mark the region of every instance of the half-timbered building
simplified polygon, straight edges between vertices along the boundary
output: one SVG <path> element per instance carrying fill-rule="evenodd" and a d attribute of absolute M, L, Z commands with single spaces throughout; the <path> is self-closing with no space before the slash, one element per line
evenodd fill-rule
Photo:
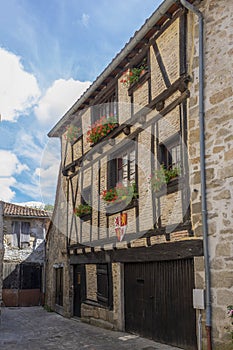
<path fill-rule="evenodd" d="M 123 330 L 186 349 L 196 349 L 204 339 L 205 348 L 212 349 L 211 331 L 217 349 L 230 342 L 230 324 L 226 314 L 227 305 L 231 303 L 233 295 L 231 223 L 232 143 L 232 119 L 230 115 L 230 100 L 232 103 L 232 75 L 229 61 L 232 50 L 232 32 L 230 35 L 230 3 L 225 0 L 183 1 L 165 0 L 99 76 L 90 87 L 51 130 L 48 136 L 61 138 L 62 157 L 54 216 L 47 239 L 47 306 L 67 316 L 77 316 L 88 322 L 113 329 Z M 200 332 L 202 322 L 208 331 Z"/>

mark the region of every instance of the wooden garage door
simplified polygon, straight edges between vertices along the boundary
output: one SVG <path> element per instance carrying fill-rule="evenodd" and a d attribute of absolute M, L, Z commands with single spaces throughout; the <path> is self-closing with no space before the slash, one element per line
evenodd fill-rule
<path fill-rule="evenodd" d="M 196 329 L 195 312 L 192 306 L 192 291 L 194 287 L 194 274 L 193 259 L 140 263 L 129 263 L 125 264 L 125 321 L 126 331 L 150 338 L 156 341 L 180 347 L 189 350 L 197 349 L 196 342 L 195 327 Z"/>

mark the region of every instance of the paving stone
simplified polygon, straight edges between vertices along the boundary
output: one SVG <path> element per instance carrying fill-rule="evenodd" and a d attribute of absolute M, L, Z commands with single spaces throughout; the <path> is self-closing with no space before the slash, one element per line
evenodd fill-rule
<path fill-rule="evenodd" d="M 1 317 L 0 331 L 1 335 L 0 340 L 0 349 L 9 350 L 127 350 L 179 350 L 177 348 L 154 342 L 137 336 L 133 336 L 123 332 L 118 332 L 104 329 L 87 324 L 75 319 L 67 319 L 55 313 L 48 312 L 41 307 L 13 308 L 7 308 L 3 307 Z"/>

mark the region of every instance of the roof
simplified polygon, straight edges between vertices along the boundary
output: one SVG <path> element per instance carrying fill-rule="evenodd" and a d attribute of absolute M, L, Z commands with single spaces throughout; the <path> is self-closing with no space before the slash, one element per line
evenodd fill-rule
<path fill-rule="evenodd" d="M 49 137 L 60 137 L 64 129 L 77 115 L 78 110 L 82 110 L 89 105 L 89 103 L 96 95 L 96 90 L 100 91 L 106 87 L 109 81 L 109 77 L 116 76 L 122 72 L 124 72 L 129 60 L 130 56 L 134 50 L 134 56 L 138 53 L 148 41 L 148 38 L 154 33 L 159 30 L 160 26 L 167 21 L 167 19 L 182 5 L 175 0 L 164 0 L 163 2 L 150 17 L 145 22 L 143 25 L 134 35 L 119 53 L 115 57 L 111 62 L 86 91 L 74 104 L 57 123 L 48 134 Z M 192 4 L 193 0 L 189 0 Z"/>
<path fill-rule="evenodd" d="M 6 216 L 28 217 L 41 218 L 49 218 L 49 214 L 47 211 L 39 209 L 32 208 L 30 207 L 22 206 L 10 203 L 2 202 L 3 204 L 3 215 Z"/>

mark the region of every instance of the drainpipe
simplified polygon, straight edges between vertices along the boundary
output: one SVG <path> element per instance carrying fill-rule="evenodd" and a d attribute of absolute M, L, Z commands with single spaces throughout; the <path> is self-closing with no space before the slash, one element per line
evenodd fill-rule
<path fill-rule="evenodd" d="M 210 273 L 209 255 L 208 248 L 208 230 L 207 215 L 206 192 L 206 182 L 205 159 L 205 138 L 204 133 L 205 129 L 204 124 L 204 56 L 203 23 L 203 17 L 202 13 L 186 0 L 180 0 L 181 4 L 186 8 L 198 16 L 199 32 L 199 113 L 200 135 L 200 161 L 201 183 L 201 196 L 202 214 L 203 236 L 204 259 L 205 267 L 206 296 L 206 322 L 207 344 L 207 349 L 212 350 L 211 331 L 211 296 Z"/>

